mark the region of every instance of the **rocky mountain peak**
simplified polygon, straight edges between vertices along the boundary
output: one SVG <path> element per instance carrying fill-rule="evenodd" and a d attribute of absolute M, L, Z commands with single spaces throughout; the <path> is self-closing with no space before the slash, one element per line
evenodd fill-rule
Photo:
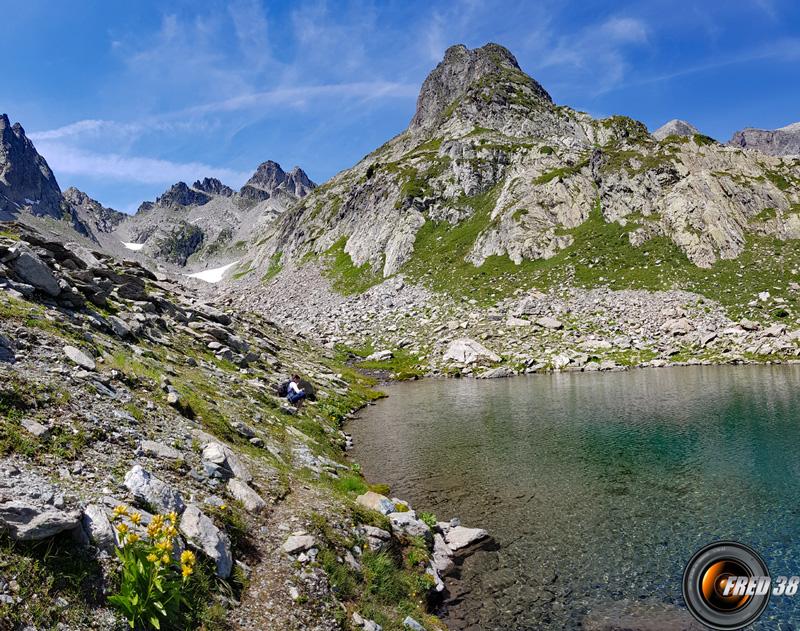
<path fill-rule="evenodd" d="M 523 85 L 530 90 L 532 97 L 552 104 L 551 96 L 535 81 L 522 72 L 516 59 L 510 51 L 501 45 L 490 43 L 480 48 L 470 49 L 460 43 L 447 49 L 443 59 L 428 76 L 423 84 L 418 98 L 416 111 L 410 125 L 410 129 L 422 129 L 432 127 L 441 122 L 444 113 L 471 90 L 480 87 L 510 81 Z"/>
<path fill-rule="evenodd" d="M 211 200 L 210 196 L 203 192 L 189 187 L 186 183 L 181 181 L 173 185 L 164 193 L 160 196 L 156 198 L 155 205 L 163 207 L 192 206 L 198 206 L 206 204 Z"/>
<path fill-rule="evenodd" d="M 774 130 L 748 128 L 735 132 L 728 144 L 733 146 L 756 150 L 766 154 L 779 156 L 800 155 L 800 123 L 796 123 Z"/>
<path fill-rule="evenodd" d="M 698 129 L 686 121 L 678 119 L 672 119 L 653 132 L 652 135 L 660 141 L 669 136 L 692 136 L 700 133 Z"/>
<path fill-rule="evenodd" d="M 60 217 L 62 196 L 58 183 L 44 158 L 38 154 L 32 142 L 28 139 L 22 126 L 18 123 L 11 125 L 6 113 L 0 116 L 0 220 L 12 218 L 24 209 L 36 215 L 47 215 L 56 218 Z"/>
<path fill-rule="evenodd" d="M 198 180 L 193 183 L 192 188 L 206 193 L 225 196 L 225 197 L 229 197 L 233 195 L 234 191 L 229 187 L 216 178 L 205 177 L 202 181 Z"/>
<path fill-rule="evenodd" d="M 71 209 L 74 217 L 84 225 L 88 227 L 91 234 L 112 232 L 127 216 L 121 212 L 104 206 L 82 191 L 74 187 L 70 187 L 64 193 L 64 199 Z"/>
<path fill-rule="evenodd" d="M 287 174 L 276 161 L 269 160 L 258 166 L 257 170 L 240 191 L 240 195 L 243 199 L 256 202 L 268 199 L 278 192 L 284 192 L 296 197 L 302 197 L 308 194 L 315 186 L 304 171 L 296 166 Z"/>

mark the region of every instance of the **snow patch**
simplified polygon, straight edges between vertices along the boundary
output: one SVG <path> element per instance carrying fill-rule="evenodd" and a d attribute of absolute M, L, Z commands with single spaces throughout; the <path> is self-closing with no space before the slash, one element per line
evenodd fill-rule
<path fill-rule="evenodd" d="M 145 244 L 132 243 L 126 242 L 122 242 L 123 246 L 130 250 L 134 251 L 138 251 L 142 250 Z"/>
<path fill-rule="evenodd" d="M 25 203 L 29 205 L 36 205 L 40 204 L 40 200 L 34 200 L 27 198 L 24 199 Z"/>
<path fill-rule="evenodd" d="M 235 260 L 234 262 L 218 268 L 210 269 L 187 275 L 189 278 L 195 278 L 211 283 L 216 283 L 222 280 L 226 271 L 240 262 Z"/>

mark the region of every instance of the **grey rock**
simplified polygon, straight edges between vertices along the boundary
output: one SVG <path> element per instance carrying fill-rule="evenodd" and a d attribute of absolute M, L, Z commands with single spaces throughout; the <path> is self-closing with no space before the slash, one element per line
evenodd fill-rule
<path fill-rule="evenodd" d="M 26 500 L 12 500 L 0 503 L 0 527 L 8 532 L 12 539 L 23 541 L 31 541 L 45 539 L 62 532 L 75 529 L 80 523 L 81 515 L 80 511 L 62 511 L 50 506 L 42 506 Z"/>
<path fill-rule="evenodd" d="M 29 418 L 22 418 L 21 424 L 25 430 L 37 438 L 45 438 L 49 433 L 49 429 L 45 426 L 34 420 Z"/>
<path fill-rule="evenodd" d="M 800 123 L 794 123 L 785 127 L 774 130 L 748 128 L 735 132 L 728 144 L 747 149 L 752 149 L 765 154 L 777 156 L 785 156 L 800 155 Z"/>
<path fill-rule="evenodd" d="M 183 455 L 179 450 L 159 442 L 145 439 L 141 441 L 140 448 L 142 453 L 146 455 L 158 458 L 172 460 L 179 460 L 183 459 Z"/>
<path fill-rule="evenodd" d="M 145 470 L 142 466 L 137 464 L 132 467 L 126 474 L 123 483 L 137 501 L 146 503 L 161 512 L 166 513 L 173 511 L 180 513 L 185 509 L 185 505 L 178 491 Z"/>
<path fill-rule="evenodd" d="M 474 340 L 469 338 L 460 338 L 453 341 L 448 347 L 443 356 L 444 361 L 450 360 L 467 365 L 486 362 L 495 363 L 501 361 L 501 357 Z"/>
<path fill-rule="evenodd" d="M 408 615 L 403 621 L 404 628 L 409 629 L 413 631 L 426 631 L 424 626 Z"/>
<path fill-rule="evenodd" d="M 467 528 L 462 526 L 458 526 L 450 529 L 445 536 L 445 541 L 452 551 L 456 551 L 474 544 L 488 537 L 488 533 L 485 529 L 471 528 Z"/>
<path fill-rule="evenodd" d="M 429 526 L 424 522 L 416 517 L 415 511 L 408 511 L 406 512 L 395 512 L 387 515 L 394 533 L 415 537 L 422 537 L 429 541 L 432 540 L 432 533 Z"/>
<path fill-rule="evenodd" d="M 230 495 L 236 500 L 241 501 L 247 511 L 253 513 L 260 513 L 266 509 L 267 504 L 261 496 L 246 483 L 236 478 L 231 478 L 227 484 L 227 489 Z"/>
<path fill-rule="evenodd" d="M 111 315 L 107 319 L 115 335 L 123 339 L 129 337 L 131 333 L 130 327 L 121 318 Z"/>
<path fill-rule="evenodd" d="M 116 544 L 116 538 L 113 528 L 103 507 L 97 504 L 88 504 L 84 510 L 82 518 L 82 525 L 91 542 L 98 548 L 107 552 L 111 552 L 114 548 Z"/>
<path fill-rule="evenodd" d="M 551 329 L 555 330 L 563 328 L 563 323 L 559 320 L 555 318 L 548 316 L 544 316 L 539 318 L 535 322 L 536 324 L 544 328 Z"/>
<path fill-rule="evenodd" d="M 215 563 L 217 577 L 226 578 L 231 574 L 233 562 L 230 547 L 230 542 L 226 534 L 220 531 L 209 517 L 204 514 L 195 504 L 189 504 L 180 519 L 180 530 L 190 546 L 202 552 Z"/>
<path fill-rule="evenodd" d="M 289 554 L 296 554 L 310 549 L 314 547 L 316 542 L 313 536 L 304 534 L 297 534 L 289 537 L 282 546 L 283 551 Z"/>
<path fill-rule="evenodd" d="M 64 355 L 74 363 L 87 370 L 94 371 L 96 368 L 96 363 L 92 358 L 78 348 L 68 345 L 63 348 Z"/>
<path fill-rule="evenodd" d="M 393 358 L 393 354 L 391 350 L 381 350 L 373 353 L 369 355 L 364 359 L 367 361 L 387 361 Z"/>
<path fill-rule="evenodd" d="M 370 491 L 368 491 L 356 498 L 356 503 L 364 507 L 381 513 L 385 515 L 394 512 L 396 508 L 394 503 L 390 499 L 383 495 Z"/>
<path fill-rule="evenodd" d="M 24 243 L 19 243 L 11 248 L 11 252 L 15 255 L 10 264 L 13 270 L 22 281 L 53 297 L 57 297 L 61 292 L 61 288 L 57 279 L 47 265 Z"/>

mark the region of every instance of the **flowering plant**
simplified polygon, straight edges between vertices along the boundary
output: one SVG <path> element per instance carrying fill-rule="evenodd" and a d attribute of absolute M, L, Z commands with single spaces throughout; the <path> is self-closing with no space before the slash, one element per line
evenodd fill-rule
<path fill-rule="evenodd" d="M 125 615 L 131 628 L 148 628 L 161 629 L 162 624 L 176 621 L 183 599 L 182 590 L 194 570 L 196 559 L 194 553 L 188 550 L 183 551 L 178 560 L 172 557 L 178 533 L 178 515 L 174 512 L 164 515 L 154 515 L 141 536 L 134 531 L 128 522 L 134 526 L 139 526 L 142 520 L 141 513 L 131 512 L 124 506 L 119 506 L 114 509 L 112 521 L 118 533 L 119 546 L 115 552 L 122 565 L 120 591 L 109 598 L 109 602 Z"/>

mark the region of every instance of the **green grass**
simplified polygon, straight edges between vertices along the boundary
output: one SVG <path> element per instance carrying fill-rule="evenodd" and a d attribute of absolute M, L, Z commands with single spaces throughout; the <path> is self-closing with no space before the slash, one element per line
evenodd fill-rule
<path fill-rule="evenodd" d="M 0 576 L 7 580 L 16 579 L 20 590 L 14 595 L 20 598 L 20 604 L 0 605 L 0 628 L 15 629 L 31 625 L 43 629 L 55 628 L 60 624 L 73 628 L 88 628 L 92 622 L 92 611 L 103 603 L 101 570 L 97 562 L 70 539 L 68 532 L 48 540 L 34 543 L 14 542 L 6 534 L 0 534 Z M 59 598 L 67 602 L 67 607 L 60 606 Z"/>
<path fill-rule="evenodd" d="M 557 178 L 565 179 L 577 174 L 585 167 L 588 165 L 588 161 L 585 160 L 575 165 L 557 168 L 543 174 L 534 179 L 533 184 L 540 185 L 546 184 Z"/>
<path fill-rule="evenodd" d="M 360 370 L 377 371 L 386 371 L 392 373 L 395 379 L 402 380 L 415 378 L 423 375 L 426 371 L 419 363 L 418 356 L 411 353 L 405 349 L 392 349 L 393 356 L 390 360 L 378 361 L 365 361 L 364 358 L 376 351 L 373 345 L 368 345 L 358 348 L 353 348 L 340 344 L 336 346 L 337 359 L 343 362 L 352 361 L 355 357 L 355 367 Z"/>
<path fill-rule="evenodd" d="M 360 266 L 355 266 L 350 256 L 344 249 L 348 238 L 344 235 L 326 252 L 326 256 L 328 265 L 325 274 L 332 282 L 334 290 L 344 295 L 352 295 L 362 293 L 383 280 L 382 276 L 367 262 Z"/>
<path fill-rule="evenodd" d="M 282 261 L 282 251 L 277 251 L 271 256 L 268 268 L 266 272 L 261 279 L 264 283 L 268 282 L 278 275 L 283 270 Z"/>
<path fill-rule="evenodd" d="M 775 319 L 779 313 L 765 310 L 762 305 L 752 308 L 746 306 L 758 292 L 767 291 L 786 300 L 788 313 L 798 315 L 796 295 L 787 287 L 790 281 L 800 282 L 800 277 L 790 270 L 800 270 L 800 250 L 793 241 L 784 242 L 771 237 L 749 235 L 743 253 L 735 260 L 720 260 L 710 269 L 699 268 L 667 237 L 655 237 L 639 247 L 630 245 L 628 233 L 638 225 L 631 221 L 625 226 L 604 220 L 598 202 L 586 221 L 576 228 L 562 232 L 573 237 L 573 243 L 548 260 L 524 261 L 517 266 L 506 256 L 491 256 L 478 268 L 465 260 L 479 234 L 491 226 L 489 215 L 494 203 L 492 192 L 471 200 L 476 211 L 470 218 L 456 225 L 429 221 L 418 231 L 413 257 L 402 271 L 430 288 L 458 299 L 463 297 L 474 298 L 482 305 L 489 305 L 519 289 L 537 288 L 544 290 L 564 284 L 573 284 L 587 288 L 605 286 L 613 289 L 684 290 L 696 292 L 721 303 L 733 318 L 747 316 Z"/>

